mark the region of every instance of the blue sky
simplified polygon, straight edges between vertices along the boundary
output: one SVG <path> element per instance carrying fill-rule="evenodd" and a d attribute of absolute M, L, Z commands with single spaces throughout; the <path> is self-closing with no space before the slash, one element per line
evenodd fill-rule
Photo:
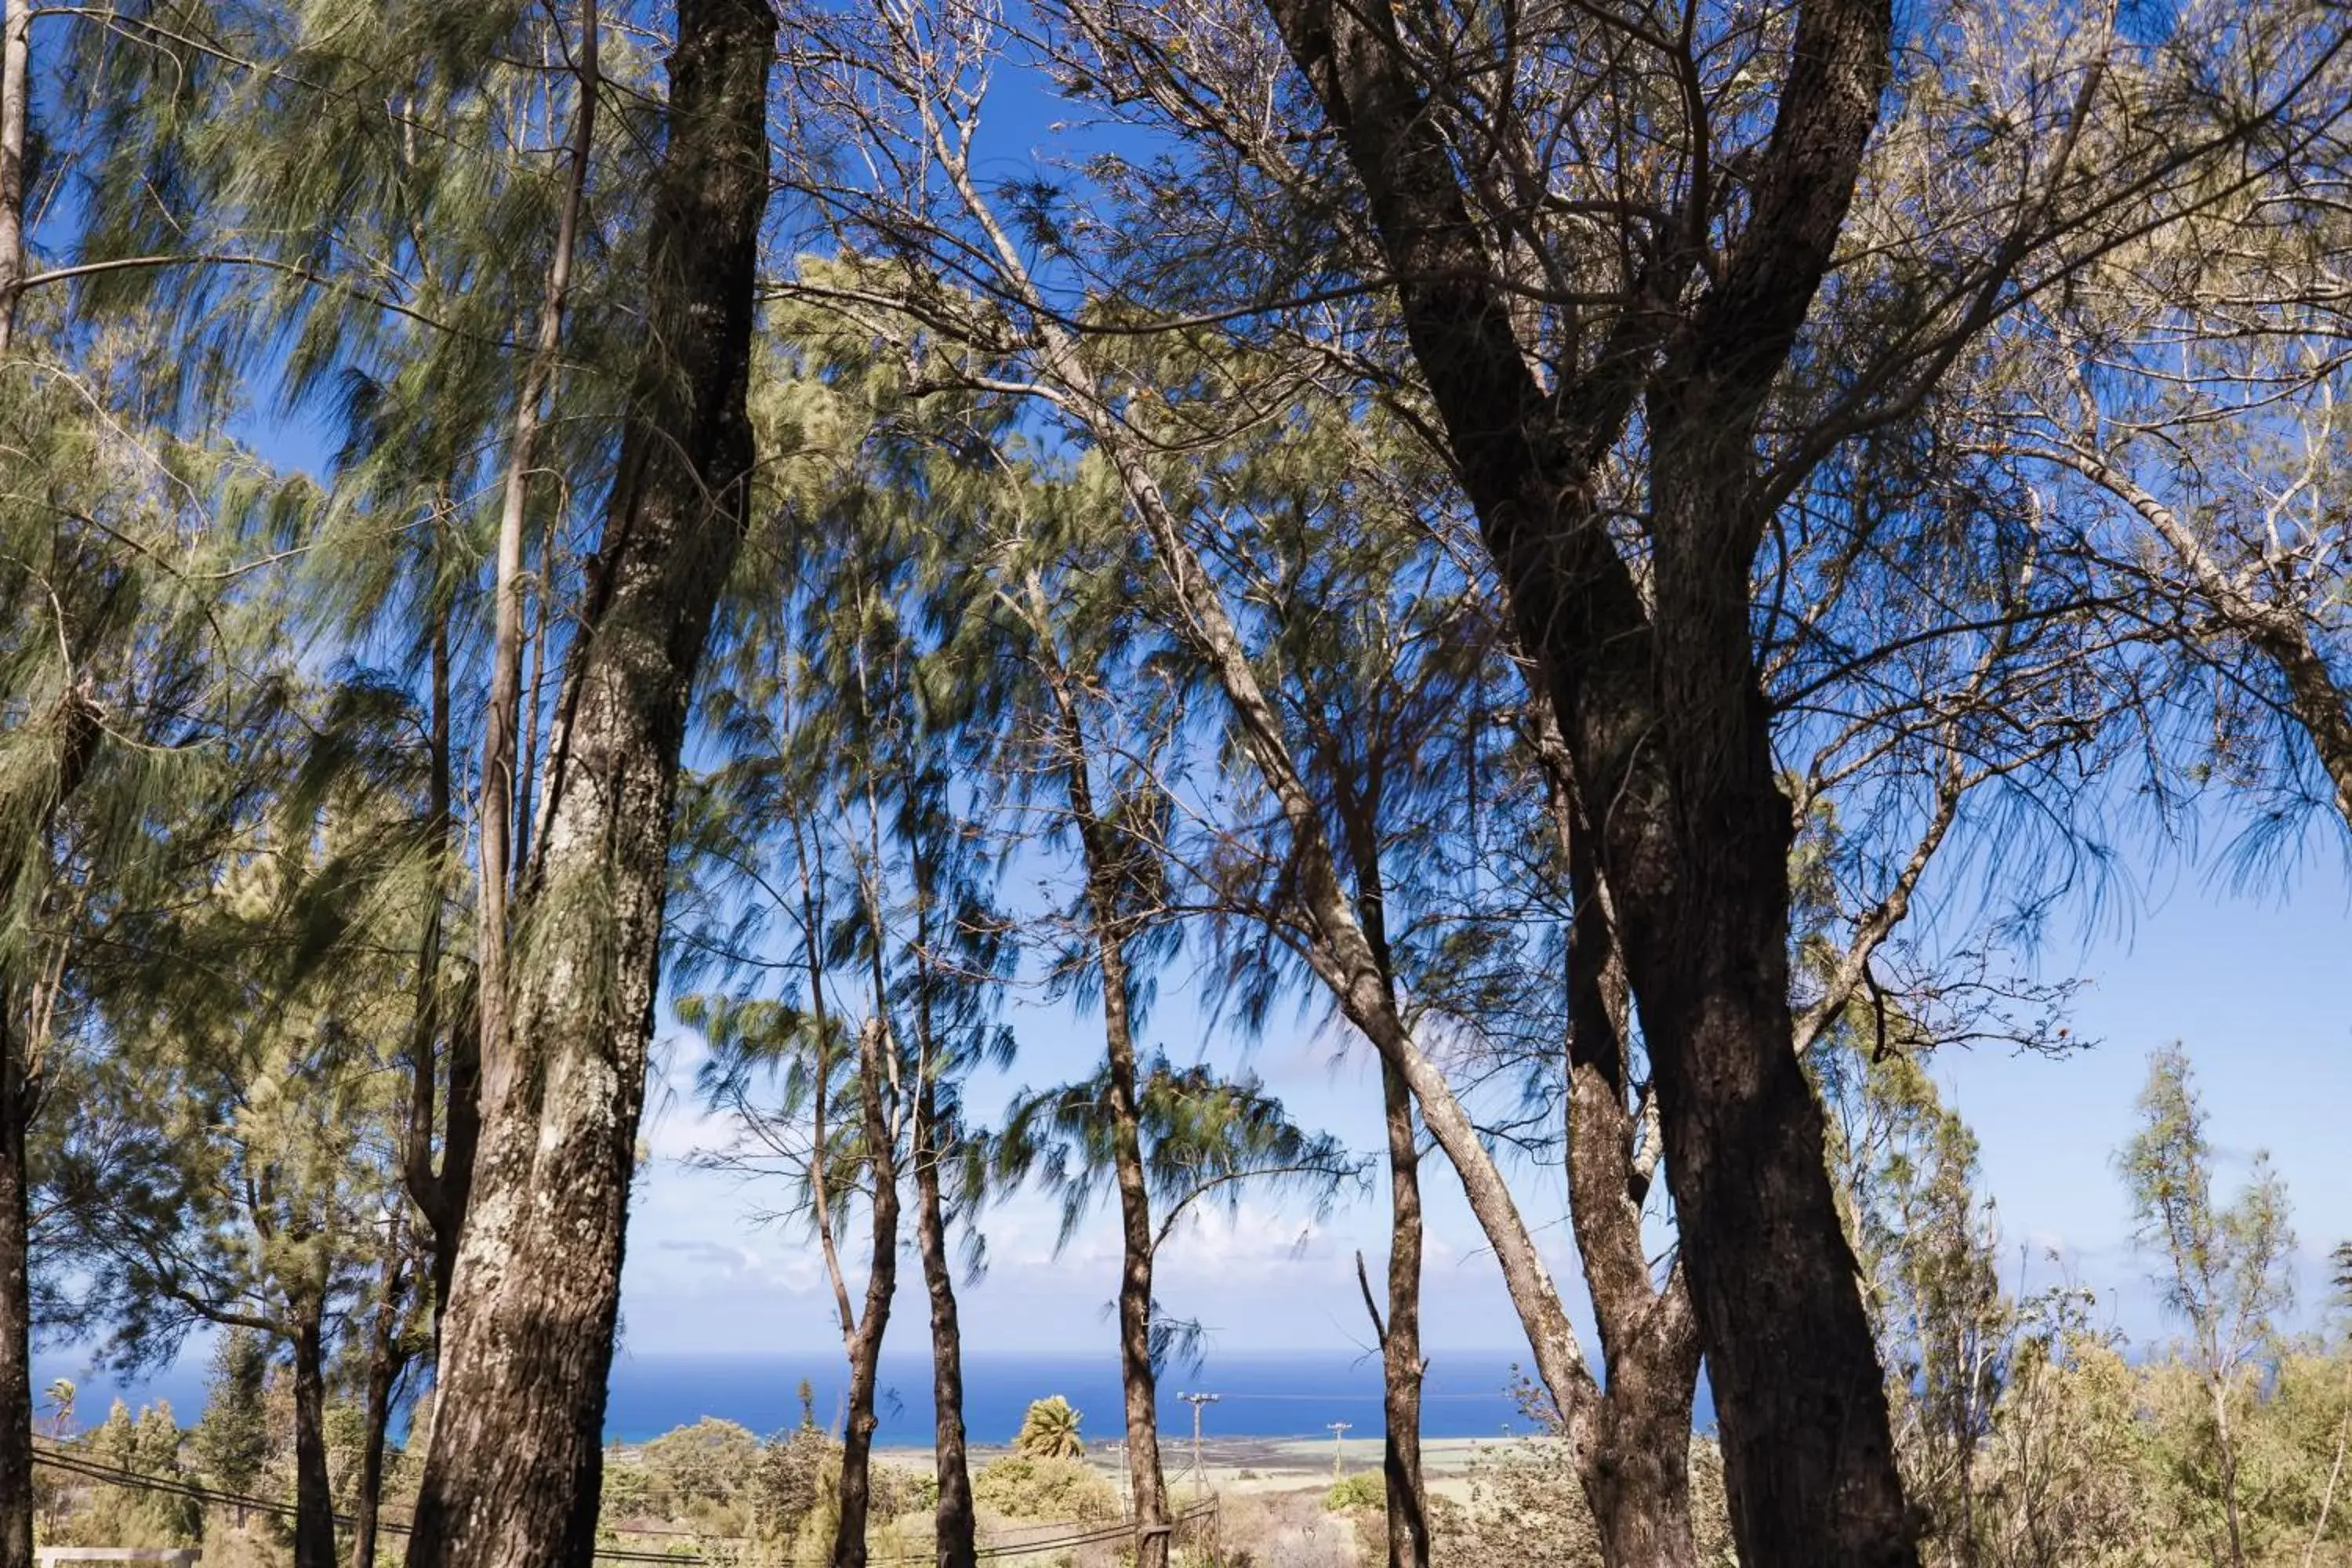
<path fill-rule="evenodd" d="M 2338 967 L 2352 952 L 2352 889 L 2340 827 L 2325 814 L 2310 822 L 2305 862 L 2283 881 L 2248 891 L 2213 870 L 2215 857 L 2144 842 L 2096 910 L 2059 909 L 2038 958 L 2041 978 L 2087 980 L 2071 1010 L 2074 1036 L 2094 1044 L 2062 1060 L 1980 1050 L 1943 1056 L 1934 1072 L 1982 1142 L 1984 1188 L 1998 1201 L 2006 1237 L 2042 1279 L 2060 1269 L 2097 1290 L 2110 1318 L 2137 1340 L 2164 1332 L 2113 1165 L 2150 1049 L 2179 1039 L 2196 1062 L 2229 1187 L 2254 1147 L 2267 1147 L 2291 1192 L 2304 1251 L 2306 1309 L 2320 1290 L 2317 1258 L 2352 1231 L 2352 1190 L 2342 1145 L 2352 1126 L 2352 992 Z M 630 1353 L 809 1351 L 838 1345 L 820 1264 L 805 1237 L 748 1225 L 762 1197 L 682 1161 L 726 1134 L 691 1104 L 691 1039 L 664 1018 L 668 1085 L 646 1129 L 651 1154 L 632 1229 L 625 1283 L 625 1341 Z M 1177 1241 L 1162 1265 L 1163 1297 L 1173 1310 L 1202 1319 L 1224 1351 L 1347 1349 L 1370 1337 L 1353 1280 L 1359 1247 L 1378 1273 L 1383 1253 L 1385 1195 L 1377 1186 L 1320 1220 L 1297 1205 L 1252 1195 L 1233 1214 L 1210 1215 Z M 1116 1230 L 1100 1223 L 1057 1253 L 1055 1214 L 1037 1199 L 1014 1199 L 987 1215 L 992 1270 L 964 1294 L 967 1336 L 975 1352 L 1109 1351 Z M 1344 1032 L 1282 1020 L 1248 1048 L 1184 1006 L 1172 973 L 1150 1037 L 1177 1060 L 1245 1058 L 1301 1119 L 1370 1153 L 1381 1146 L 1377 1079 L 1366 1049 Z M 1434 1347 L 1508 1350 L 1519 1337 L 1495 1271 L 1441 1160 L 1431 1159 L 1425 1335 Z M 1040 1086 L 1087 1071 L 1098 1048 L 1093 1017 L 1016 1006 L 1024 1055 L 1015 1079 L 982 1083 L 971 1100 L 985 1113 L 1015 1081 Z M 1050 147 L 1067 156 L 1076 139 L 1048 128 L 1059 109 L 1030 82 L 999 93 L 992 137 L 1009 174 Z M 1557 1173 L 1521 1169 L 1518 1187 L 1569 1294 L 1577 1294 Z M 243 431 L 272 458 L 318 467 L 321 443 L 301 420 L 260 417 Z M 901 1335 L 919 1335 L 919 1318 L 903 1317 Z"/>
<path fill-rule="evenodd" d="M 2318 1300 L 2324 1252 L 2352 1233 L 2352 1193 L 2343 1146 L 2352 1121 L 2352 999 L 2342 980 L 2352 896 L 2331 817 L 2312 822 L 2313 853 L 2284 884 L 2244 892 L 2177 855 L 2146 855 L 2086 931 L 2080 910 L 2058 911 L 2040 961 L 2042 979 L 2078 975 L 2089 982 L 2070 1010 L 2074 1035 L 2093 1044 L 2060 1060 L 1984 1049 L 1945 1053 L 1934 1073 L 1982 1142 L 1984 1189 L 1997 1201 L 2014 1269 L 2021 1251 L 2037 1283 L 2063 1273 L 2097 1291 L 2105 1318 L 2141 1342 L 2166 1333 L 2113 1166 L 2151 1049 L 2180 1039 L 2195 1060 L 2228 1193 L 2256 1147 L 2267 1147 L 2290 1190 L 2302 1245 L 2306 1310 Z M 691 1047 L 673 1041 L 671 1076 L 682 1091 L 648 1128 L 654 1155 L 634 1225 L 624 1290 L 631 1351 L 797 1351 L 838 1344 L 814 1247 L 796 1236 L 747 1228 L 742 1215 L 759 1201 L 730 1179 L 683 1168 L 678 1158 L 725 1131 L 695 1112 L 682 1089 Z M 1178 1244 L 1163 1267 L 1163 1293 L 1172 1309 L 1202 1319 L 1223 1350 L 1344 1350 L 1369 1338 L 1352 1273 L 1360 1247 L 1378 1276 L 1384 1252 L 1386 1195 L 1377 1185 L 1319 1221 L 1297 1204 L 1251 1198 L 1234 1216 L 1213 1215 Z M 1015 1199 L 987 1215 L 992 1270 L 964 1293 L 967 1337 L 976 1352 L 1078 1350 L 1112 1343 L 1103 1308 L 1114 1290 L 1116 1227 L 1097 1223 L 1057 1257 L 1053 1212 L 1034 1199 Z M 1439 1159 L 1432 1158 L 1425 1334 L 1433 1346 L 1509 1350 L 1518 1335 L 1490 1258 Z M 1276 1026 L 1246 1058 L 1299 1117 L 1368 1152 L 1380 1148 L 1377 1079 L 1367 1049 L 1340 1031 Z M 1082 1069 L 1097 1049 L 1092 1018 L 1020 1012 L 1024 1080 L 1038 1085 Z M 1570 1296 L 1579 1293 L 1563 1229 L 1564 1192 L 1556 1173 L 1522 1168 L 1519 1191 Z M 1173 999 L 1160 1009 L 1152 1037 L 1181 1060 L 1193 1057 L 1208 1026 Z M 1210 1052 L 1228 1061 L 1244 1047 L 1220 1039 Z"/>

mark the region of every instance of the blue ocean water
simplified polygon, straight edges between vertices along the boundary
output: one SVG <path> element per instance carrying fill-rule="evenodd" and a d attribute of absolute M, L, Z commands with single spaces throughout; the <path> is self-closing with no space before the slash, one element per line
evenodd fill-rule
<path fill-rule="evenodd" d="M 837 1426 L 845 1402 L 846 1371 L 841 1357 L 822 1355 L 732 1356 L 631 1355 L 625 1351 L 614 1367 L 606 1426 L 609 1439 L 635 1442 L 709 1415 L 765 1433 L 799 1421 L 798 1382 L 809 1379 L 818 1424 Z M 1231 1436 L 1324 1436 L 1330 1422 L 1348 1421 L 1363 1436 L 1377 1432 L 1381 1423 L 1381 1370 L 1377 1357 L 1328 1353 L 1220 1352 L 1193 1366 L 1172 1366 L 1161 1376 L 1160 1415 L 1164 1430 L 1190 1432 L 1192 1415 L 1180 1394 L 1197 1391 L 1220 1396 L 1204 1414 L 1204 1434 Z M 1011 1440 L 1030 1401 L 1060 1394 L 1080 1410 L 1083 1433 L 1098 1439 L 1113 1438 L 1121 1425 L 1123 1405 L 1115 1354 L 1098 1356 L 973 1354 L 965 1361 L 965 1418 L 973 1443 L 1001 1444 Z M 1534 1429 L 1512 1395 L 1513 1366 L 1507 1352 L 1432 1352 L 1424 1390 L 1423 1431 L 1432 1437 L 1492 1436 Z M 931 1370 L 927 1359 L 886 1356 L 880 1373 L 877 1441 L 889 1446 L 927 1445 L 932 1437 Z"/>
<path fill-rule="evenodd" d="M 818 1423 L 837 1428 L 846 1397 L 846 1370 L 840 1355 L 818 1352 L 769 1355 L 634 1353 L 624 1347 L 613 1368 L 605 1433 L 611 1441 L 639 1442 L 709 1415 L 728 1419 L 765 1436 L 800 1421 L 799 1383 L 809 1380 Z M 1376 1357 L 1348 1352 L 1215 1352 L 1196 1365 L 1172 1365 L 1161 1377 L 1162 1429 L 1190 1433 L 1192 1415 L 1180 1394 L 1198 1391 L 1220 1396 L 1203 1415 L 1205 1435 L 1250 1437 L 1323 1436 L 1333 1421 L 1350 1422 L 1360 1436 L 1376 1433 L 1381 1423 L 1381 1366 Z M 964 1362 L 966 1428 L 977 1445 L 1009 1442 L 1030 1401 L 1059 1394 L 1080 1410 L 1084 1433 L 1099 1441 L 1116 1437 L 1123 1406 L 1114 1352 L 1093 1355 L 974 1353 Z M 1423 1433 L 1431 1437 L 1478 1437 L 1527 1433 L 1536 1428 L 1514 1398 L 1517 1372 L 1509 1352 L 1431 1352 L 1424 1386 Z M 95 1426 L 118 1396 L 131 1407 L 167 1399 L 183 1426 L 193 1424 L 203 1410 L 205 1365 L 201 1352 L 143 1378 L 120 1380 L 94 1372 L 67 1350 L 36 1356 L 36 1390 L 60 1375 L 78 1380 L 77 1426 Z M 888 1446 L 927 1446 L 933 1429 L 929 1362 L 919 1356 L 886 1356 L 881 1369 L 877 1440 Z M 1703 1383 L 1696 1413 L 1702 1430 L 1714 1424 Z"/>

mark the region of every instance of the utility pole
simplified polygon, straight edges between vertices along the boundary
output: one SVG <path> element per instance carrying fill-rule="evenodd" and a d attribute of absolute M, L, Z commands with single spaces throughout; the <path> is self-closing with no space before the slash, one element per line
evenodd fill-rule
<path fill-rule="evenodd" d="M 1203 1491 L 1207 1489 L 1202 1447 L 1202 1423 L 1203 1407 L 1218 1402 L 1222 1395 L 1202 1393 L 1187 1393 L 1179 1394 L 1181 1399 L 1192 1407 L 1192 1464 L 1197 1488 Z"/>
<path fill-rule="evenodd" d="M 1351 1423 L 1341 1421 L 1328 1424 L 1328 1427 L 1334 1432 L 1335 1447 L 1334 1479 L 1336 1483 L 1344 1479 L 1344 1433 L 1350 1428 Z"/>

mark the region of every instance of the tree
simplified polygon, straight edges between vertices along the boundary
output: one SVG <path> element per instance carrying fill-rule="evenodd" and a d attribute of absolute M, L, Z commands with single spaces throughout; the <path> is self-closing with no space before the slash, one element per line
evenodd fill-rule
<path fill-rule="evenodd" d="M 1056 1394 L 1032 1402 L 1025 1411 L 1021 1427 L 1013 1441 L 1013 1452 L 1019 1457 L 1035 1459 L 1069 1459 L 1082 1457 L 1085 1446 L 1079 1435 L 1080 1415 L 1064 1396 Z"/>
<path fill-rule="evenodd" d="M 90 1513 L 76 1521 L 79 1532 L 92 1538 L 90 1544 L 182 1545 L 198 1539 L 202 1524 L 200 1505 L 165 1491 L 101 1484 Z M 82 1439 L 81 1450 L 99 1465 L 139 1476 L 174 1479 L 182 1474 L 179 1458 L 181 1434 L 168 1403 L 142 1407 L 135 1420 L 122 1401 L 115 1400 L 105 1422 Z"/>
<path fill-rule="evenodd" d="M 2157 1278 L 2168 1309 L 2186 1322 L 2188 1361 L 2200 1380 L 2209 1409 L 2216 1486 L 2225 1532 L 2221 1546 L 2232 1568 L 2243 1568 L 2246 1559 L 2240 1501 L 2238 1422 L 2252 1358 L 2273 1340 L 2277 1316 L 2292 1303 L 2292 1234 L 2284 1189 L 2259 1152 L 2244 1189 L 2229 1206 L 2217 1207 L 2212 1190 L 2213 1152 L 2206 1138 L 2206 1116 L 2186 1053 L 2176 1045 L 2155 1053 L 2138 1103 L 2142 1128 L 2116 1156 L 2138 1222 L 2137 1243 L 2157 1254 L 2164 1268 Z"/>
<path fill-rule="evenodd" d="M 679 8 L 664 156 L 651 206 L 637 413 L 622 434 L 605 531 L 563 687 L 518 926 L 526 934 L 503 1003 L 512 1022 L 499 1052 L 483 1059 L 480 1148 L 444 1334 L 441 1393 L 407 1561 L 417 1568 L 568 1563 L 593 1543 L 605 1385 L 616 1319 L 620 1260 L 658 970 L 670 824 L 691 689 L 719 595 L 743 535 L 753 443 L 746 412 L 759 227 L 767 202 L 765 109 L 776 18 L 761 0 L 692 0 Z"/>
<path fill-rule="evenodd" d="M 1579 7 L 1465 27 L 1440 6 L 1355 9 L 1312 0 L 1265 7 L 1294 75 L 1249 47 L 1198 51 L 1190 41 L 1234 25 L 1226 9 L 1067 5 L 1070 79 L 1167 131 L 1181 155 L 1125 168 L 1148 211 L 1248 213 L 1194 229 L 1193 268 L 1153 261 L 1187 321 L 1255 324 L 1311 290 L 1283 320 L 1316 339 L 1369 396 L 1404 380 L 1476 510 L 1486 563 L 1557 721 L 1652 1063 L 1683 1258 L 1723 1430 L 1740 1549 L 1753 1563 L 1914 1561 L 1873 1342 L 1822 1163 L 1821 1118 L 1792 1055 L 1788 864 L 1792 831 L 1757 627 L 1818 587 L 1766 552 L 1789 511 L 1839 517 L 1833 457 L 1858 435 L 1906 421 L 1983 327 L 2126 225 L 2160 221 L 2203 200 L 2200 158 L 2306 88 L 2337 47 L 2305 15 L 2277 20 L 2296 39 L 2221 117 L 2173 119 L 2159 142 L 2097 91 L 2116 54 L 2191 103 L 2172 56 L 2133 52 L 2112 30 L 2035 57 L 2000 137 L 2021 155 L 1967 166 L 1912 155 L 1962 121 L 1971 32 L 1918 34 L 1925 58 L 1894 97 L 1896 8 L 1833 0 L 1772 14 L 1704 5 L 1655 24 L 1637 12 Z M 1325 303 L 1339 279 L 1391 299 L 1409 372 Z M 1874 237 L 1902 236 L 1888 267 L 1844 258 L 1841 239 L 1864 216 Z M 1564 1404 L 1576 1379 L 1566 1352 L 1538 1342 L 1538 1366 Z M 1918 116 L 1879 135 L 1890 100 Z M 1454 1153 L 1440 1116 L 1422 1099 L 1434 1137 Z M 1527 1314 L 1546 1317 L 1528 1269 Z M 2129 197 L 2129 220 L 2092 191 Z M 1370 973 L 1352 941 L 1346 970 Z"/>
<path fill-rule="evenodd" d="M 270 1453 L 270 1441 L 263 1396 L 270 1354 L 268 1338 L 249 1329 L 230 1328 L 215 1338 L 212 1358 L 213 1373 L 203 1414 L 193 1432 L 193 1450 L 202 1474 L 212 1488 L 236 1495 L 251 1495 Z"/>

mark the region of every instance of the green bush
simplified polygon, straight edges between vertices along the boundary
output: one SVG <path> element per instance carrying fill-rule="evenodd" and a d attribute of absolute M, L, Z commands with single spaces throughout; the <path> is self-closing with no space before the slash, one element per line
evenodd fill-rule
<path fill-rule="evenodd" d="M 1327 1491 L 1324 1505 L 1328 1511 L 1341 1512 L 1359 1508 L 1386 1509 L 1384 1476 L 1380 1471 L 1365 1470 L 1335 1482 Z"/>
<path fill-rule="evenodd" d="M 1111 1483 L 1077 1458 L 1034 1458 L 1015 1455 L 999 1458 L 981 1469 L 973 1478 L 974 1497 L 980 1507 L 1009 1519 L 1087 1522 L 1116 1519 L 1119 1511 L 1117 1494 Z"/>

